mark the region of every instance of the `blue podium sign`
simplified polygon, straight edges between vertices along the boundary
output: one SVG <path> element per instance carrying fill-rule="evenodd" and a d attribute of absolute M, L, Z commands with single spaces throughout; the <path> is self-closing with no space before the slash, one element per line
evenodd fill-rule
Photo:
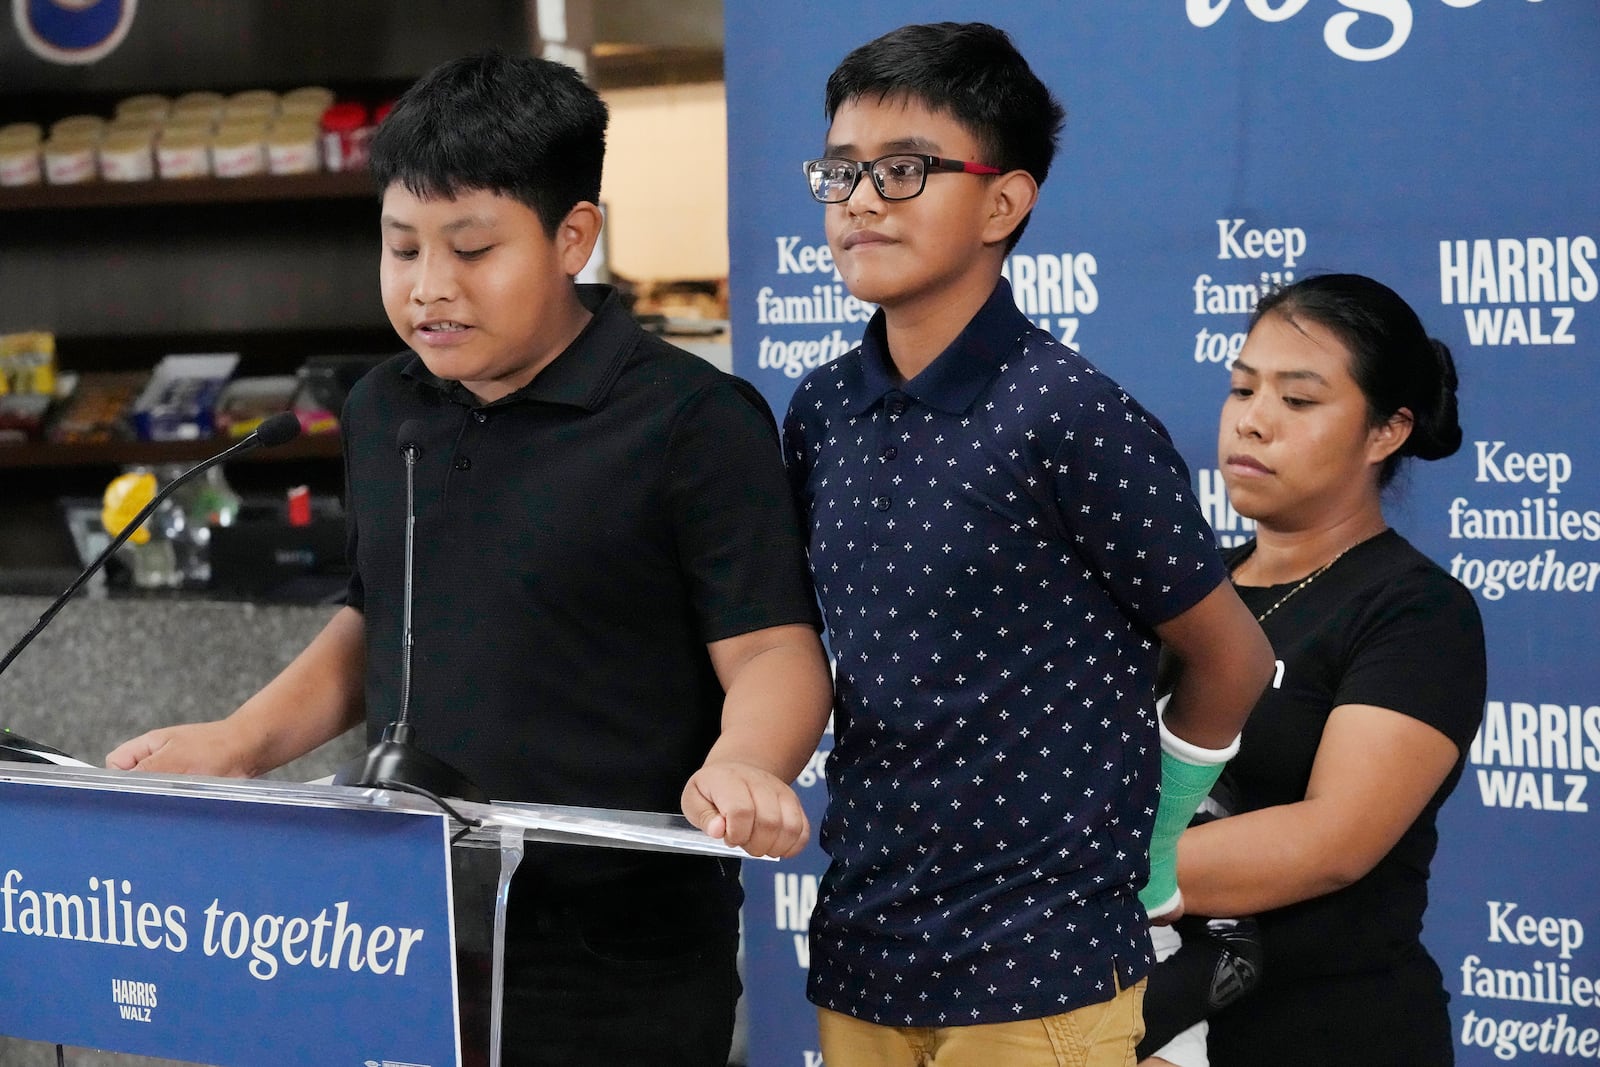
<path fill-rule="evenodd" d="M 402 1063 L 414 1067 L 442 1067 L 461 1063 L 447 825 L 441 815 L 121 791 L 111 780 L 104 789 L 0 781 L 6 831 L 0 839 L 0 1033 L 36 1040 L 234 1067 L 298 1064 Z"/>

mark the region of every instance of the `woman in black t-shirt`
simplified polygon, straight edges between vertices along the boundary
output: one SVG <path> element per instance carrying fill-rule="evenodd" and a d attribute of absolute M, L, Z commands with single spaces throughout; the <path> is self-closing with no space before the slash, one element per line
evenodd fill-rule
<path fill-rule="evenodd" d="M 1263 954 L 1259 988 L 1211 1017 L 1208 1050 L 1212 1065 L 1440 1065 L 1454 1062 L 1441 973 L 1419 941 L 1438 809 L 1457 782 L 1486 697 L 1482 622 L 1469 592 L 1387 526 L 1380 497 L 1404 457 L 1442 458 L 1460 447 L 1454 366 L 1445 345 L 1429 339 L 1413 310 L 1389 288 L 1357 274 L 1304 279 L 1261 300 L 1234 370 L 1220 425 L 1219 462 L 1234 508 L 1257 523 L 1257 537 L 1228 557 L 1235 583 L 1275 647 L 1278 670 L 1244 730 L 1240 753 L 1228 768 L 1237 814 L 1189 830 L 1180 841 L 1179 883 L 1189 915 L 1257 917 Z"/>

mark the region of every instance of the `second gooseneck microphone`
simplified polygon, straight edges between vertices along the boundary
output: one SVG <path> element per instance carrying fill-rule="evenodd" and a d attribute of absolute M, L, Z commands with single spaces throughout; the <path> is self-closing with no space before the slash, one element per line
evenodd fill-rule
<path fill-rule="evenodd" d="M 378 744 L 340 770 L 334 777 L 335 784 L 374 788 L 391 788 L 484 803 L 489 799 L 478 786 L 458 770 L 414 744 L 414 729 L 409 725 L 413 638 L 413 583 L 415 552 L 415 466 L 422 453 L 420 442 L 422 428 L 418 420 L 406 420 L 399 429 L 397 443 L 406 465 L 406 515 L 402 601 L 402 616 L 400 701 L 395 719 L 385 727 Z"/>
<path fill-rule="evenodd" d="M 406 522 L 404 542 L 404 560 L 400 699 L 397 717 L 393 725 L 394 740 L 405 745 L 411 742 L 412 732 L 408 722 L 409 716 L 413 646 L 413 595 L 415 528 L 415 466 L 422 450 L 418 440 L 421 428 L 417 420 L 408 420 L 402 424 L 398 433 L 398 442 L 406 467 Z"/>

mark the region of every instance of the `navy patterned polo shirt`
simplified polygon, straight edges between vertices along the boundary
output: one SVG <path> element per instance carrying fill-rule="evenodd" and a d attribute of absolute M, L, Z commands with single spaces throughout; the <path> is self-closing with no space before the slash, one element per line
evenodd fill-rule
<path fill-rule="evenodd" d="M 1144 975 L 1153 961 L 1144 913 L 1135 894 L 1147 875 L 1147 843 L 1159 788 L 1159 744 L 1152 706 L 1157 644 L 1152 628 L 1192 607 L 1227 577 L 1192 494 L 1187 471 L 1159 422 L 1105 375 L 1023 317 L 1004 279 L 963 333 L 914 380 L 896 381 L 879 312 L 858 349 L 808 375 L 793 397 L 785 425 L 785 455 L 809 532 L 809 557 L 836 662 L 835 746 L 827 766 L 829 801 L 820 839 L 831 860 L 813 916 L 808 997 L 821 1006 L 887 1026 L 949 1026 L 1043 1017 L 1105 1000 Z"/>

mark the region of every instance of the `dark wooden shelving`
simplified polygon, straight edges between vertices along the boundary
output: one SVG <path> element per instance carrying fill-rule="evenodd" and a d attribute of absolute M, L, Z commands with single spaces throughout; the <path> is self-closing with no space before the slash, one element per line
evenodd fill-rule
<path fill-rule="evenodd" d="M 298 175 L 152 180 L 0 188 L 0 333 L 36 329 L 54 332 L 59 370 L 86 376 L 146 372 L 169 353 L 237 352 L 237 377 L 293 374 L 313 357 L 387 356 L 402 348 L 378 301 L 379 198 L 369 171 Z M 279 92 L 307 85 L 325 85 L 339 98 L 373 106 L 398 96 L 418 76 L 445 59 L 493 45 L 511 53 L 529 46 L 528 14 L 522 4 L 430 5 L 449 14 L 419 29 L 419 4 L 376 0 L 331 4 L 288 4 L 258 0 L 218 5 L 185 1 L 142 5 L 139 26 L 105 71 L 26 62 L 0 76 L 0 124 L 23 121 L 45 124 L 75 113 L 109 116 L 127 93 L 264 88 Z M 122 466 L 196 463 L 229 447 L 230 439 L 197 441 L 0 444 L 0 569 L 77 569 L 79 556 L 63 520 L 60 501 L 97 499 Z M 258 448 L 226 462 L 227 480 L 245 498 L 280 501 L 288 488 L 306 484 L 319 497 L 339 494 L 344 474 L 336 434 L 301 437 L 278 448 Z M 70 406 L 51 413 L 58 424 Z"/>
<path fill-rule="evenodd" d="M 300 175 L 0 188 L 0 273 L 7 277 L 11 310 L 27 306 L 28 287 L 11 288 L 13 266 L 42 278 L 77 277 L 60 248 L 90 249 L 129 264 L 121 276 L 97 262 L 98 286 L 130 307 L 149 297 L 158 311 L 124 330 L 117 321 L 94 320 L 96 328 L 57 333 L 57 364 L 82 375 L 142 371 L 175 352 L 238 352 L 240 375 L 291 374 L 310 356 L 376 356 L 394 352 L 399 342 L 381 316 L 365 322 L 329 317 L 325 292 L 308 285 L 281 291 L 271 287 L 284 271 L 298 266 L 282 250 L 299 248 L 307 269 L 347 277 L 355 260 L 343 251 L 359 246 L 363 277 L 370 277 L 365 248 L 375 240 L 377 200 L 367 171 Z M 215 438 L 191 441 L 151 442 L 118 439 L 89 443 L 34 442 L 0 447 L 0 568 L 77 566 L 76 550 L 60 517 L 61 498 L 96 498 L 119 469 L 131 466 L 191 465 L 224 451 L 234 440 Z M 342 480 L 341 446 L 338 434 L 304 435 L 280 447 L 253 449 L 227 461 L 228 479 L 242 495 L 277 499 L 289 485 L 309 485 L 315 493 L 337 494 Z M 210 288 L 211 275 L 194 281 L 183 274 L 183 257 L 206 263 L 217 249 L 235 247 L 239 253 L 214 266 L 234 283 Z M 223 301 L 237 325 L 218 327 L 204 311 L 188 315 L 182 299 Z M 310 326 L 298 325 L 299 312 L 285 313 L 279 303 L 299 308 L 303 300 Z M 121 285 L 130 270 L 150 279 L 143 285 Z M 54 289 L 36 297 L 60 313 Z M 195 296 L 166 300 L 186 285 Z"/>
<path fill-rule="evenodd" d="M 202 439 L 191 441 L 154 442 L 136 441 L 112 441 L 88 443 L 34 443 L 0 446 L 0 469 L 101 466 L 152 465 L 167 463 L 195 463 L 217 453 L 235 442 L 224 439 Z M 290 442 L 272 449 L 256 448 L 228 462 L 320 460 L 336 458 L 342 453 L 338 434 L 301 435 Z"/>
<path fill-rule="evenodd" d="M 87 209 L 133 206 L 214 204 L 329 199 L 377 198 L 370 177 L 364 170 L 293 175 L 155 180 L 136 182 L 91 182 L 73 185 L 38 185 L 0 189 L 0 211 Z"/>

